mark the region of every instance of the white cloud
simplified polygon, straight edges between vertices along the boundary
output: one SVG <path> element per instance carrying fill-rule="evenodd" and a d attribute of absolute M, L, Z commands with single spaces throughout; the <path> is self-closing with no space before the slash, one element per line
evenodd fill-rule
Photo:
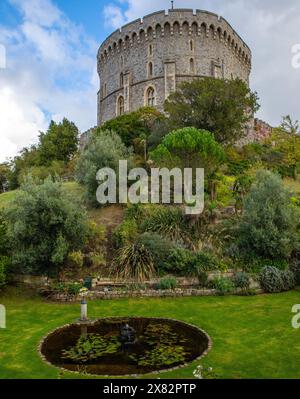
<path fill-rule="evenodd" d="M 122 10 L 118 7 L 113 5 L 109 5 L 105 7 L 104 8 L 104 15 L 105 21 L 107 26 L 111 26 L 115 29 L 117 29 L 124 25 L 126 21 L 126 17 L 122 14 Z"/>
<path fill-rule="evenodd" d="M 49 0 L 9 0 L 12 5 L 16 7 L 22 16 L 22 23 L 14 30 L 0 25 L 0 43 L 5 46 L 7 54 L 7 62 L 6 69 L 0 69 L 0 107 L 1 111 L 0 126 L 0 162 L 14 155 L 25 146 L 36 142 L 40 130 L 45 130 L 51 118 L 59 122 L 64 116 L 75 122 L 82 131 L 96 124 L 96 95 L 98 88 L 98 80 L 95 75 L 97 43 L 85 35 L 82 27 L 74 24 Z"/>
<path fill-rule="evenodd" d="M 293 69 L 291 65 L 292 55 L 291 50 L 293 45 L 300 43 L 299 21 L 300 17 L 300 2 L 296 0 L 250 0 L 217 0 L 213 2 L 209 0 L 187 0 L 183 3 L 175 0 L 175 6 L 194 9 L 202 9 L 214 12 L 225 17 L 252 49 L 253 57 L 253 69 L 251 79 L 251 87 L 258 92 L 262 106 L 258 116 L 277 126 L 280 122 L 282 115 L 291 114 L 293 118 L 300 119 L 300 113 L 298 104 L 300 81 L 300 69 Z M 119 10 L 114 12 L 126 23 L 152 12 L 165 9 L 170 9 L 170 0 L 154 0 L 147 2 L 136 0 L 123 0 L 115 3 L 111 5 Z M 115 28 L 115 24 L 111 24 L 111 28 Z M 108 24 L 110 19 L 106 18 Z"/>

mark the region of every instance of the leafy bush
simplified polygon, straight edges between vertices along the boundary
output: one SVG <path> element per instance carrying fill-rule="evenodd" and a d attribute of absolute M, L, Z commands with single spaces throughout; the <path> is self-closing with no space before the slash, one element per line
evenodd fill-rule
<path fill-rule="evenodd" d="M 200 287 L 206 287 L 208 282 L 208 273 L 203 270 L 199 270 L 198 273 L 198 280 Z"/>
<path fill-rule="evenodd" d="M 131 151 L 126 148 L 118 134 L 112 131 L 104 130 L 99 130 L 96 136 L 91 140 L 82 153 L 78 160 L 76 171 L 77 181 L 84 186 L 87 200 L 94 206 L 99 206 L 96 197 L 96 192 L 98 187 L 98 183 L 96 179 L 96 175 L 99 170 L 107 167 L 117 171 L 119 170 L 119 160 L 124 160 L 129 159 L 131 155 Z"/>
<path fill-rule="evenodd" d="M 133 219 L 126 219 L 118 226 L 117 226 L 112 235 L 113 243 L 116 248 L 120 248 L 125 245 L 135 240 L 138 234 L 138 229 L 137 222 Z"/>
<path fill-rule="evenodd" d="M 166 272 L 175 274 L 176 275 L 183 276 L 190 275 L 195 273 L 195 269 L 196 255 L 190 250 L 178 247 L 172 250 L 166 264 Z"/>
<path fill-rule="evenodd" d="M 9 262 L 9 258 L 7 257 L 1 256 L 0 259 L 0 289 L 6 284 L 7 270 Z"/>
<path fill-rule="evenodd" d="M 291 265 L 291 269 L 294 274 L 295 278 L 296 285 L 300 285 L 300 260 L 299 262 L 296 258 L 296 261 L 295 259 Z"/>
<path fill-rule="evenodd" d="M 69 194 L 65 192 L 61 183 L 47 178 L 43 184 L 39 185 L 34 184 L 30 179 L 23 185 L 8 209 L 6 213 L 8 225 L 8 234 L 11 244 L 14 249 L 12 253 L 12 265 L 14 269 L 21 273 L 55 275 L 64 264 L 70 252 L 81 250 L 85 244 L 88 230 L 87 217 L 84 210 Z"/>
<path fill-rule="evenodd" d="M 213 255 L 208 252 L 200 251 L 195 253 L 195 267 L 199 270 L 210 271 L 219 269 L 218 259 Z"/>
<path fill-rule="evenodd" d="M 238 288 L 245 289 L 243 290 L 249 289 L 250 283 L 250 278 L 248 274 L 244 272 L 237 272 L 233 277 L 233 283 L 236 288 Z"/>
<path fill-rule="evenodd" d="M 174 278 L 170 277 L 170 278 L 167 277 L 160 280 L 157 286 L 157 289 L 162 290 L 168 290 L 175 289 L 177 285 L 177 282 L 176 278 Z"/>
<path fill-rule="evenodd" d="M 155 232 L 170 239 L 174 241 L 186 241 L 188 234 L 188 226 L 183 214 L 180 208 L 174 207 L 157 207 L 154 211 L 144 222 L 141 227 L 142 231 L 150 231 Z"/>
<path fill-rule="evenodd" d="M 296 278 L 294 273 L 290 270 L 285 270 L 280 273 L 282 273 L 283 291 L 288 291 L 296 287 Z"/>
<path fill-rule="evenodd" d="M 155 269 L 154 260 L 149 250 L 142 244 L 136 242 L 134 243 L 130 243 L 124 246 L 119 250 L 118 255 L 115 259 L 114 262 L 112 274 L 116 274 L 117 278 L 130 279 L 137 281 L 143 281 L 152 278 L 155 274 Z"/>
<path fill-rule="evenodd" d="M 239 248 L 244 256 L 255 258 L 257 257 L 275 259 L 280 259 L 289 257 L 291 253 L 299 247 L 299 240 L 297 232 L 299 216 L 299 212 L 297 208 L 290 203 L 290 193 L 284 186 L 282 180 L 277 176 L 267 171 L 258 171 L 256 178 L 256 182 L 252 186 L 248 195 L 246 196 L 244 204 L 244 213 L 239 224 L 237 238 Z"/>
<path fill-rule="evenodd" d="M 259 275 L 259 279 L 261 287 L 267 292 L 271 293 L 275 293 L 282 292 L 284 283 L 283 284 L 282 272 L 283 271 L 281 271 L 275 267 L 271 266 L 265 266 Z"/>
<path fill-rule="evenodd" d="M 156 233 L 146 232 L 141 235 L 138 239 L 138 242 L 145 246 L 148 249 L 152 256 L 159 274 L 164 273 L 166 269 L 166 265 L 171 252 L 174 248 L 174 244 L 173 244 L 167 239 Z"/>
<path fill-rule="evenodd" d="M 132 146 L 135 139 L 149 136 L 150 133 L 156 122 L 156 121 L 165 119 L 163 118 L 165 117 L 154 108 L 150 107 L 145 107 L 133 112 L 122 115 L 109 121 L 104 124 L 102 128 L 108 130 L 113 130 L 119 135 L 123 142 L 127 146 Z"/>
<path fill-rule="evenodd" d="M 72 266 L 76 267 L 77 268 L 81 268 L 83 265 L 84 256 L 82 252 L 80 251 L 74 251 L 70 253 L 69 252 L 68 259 Z"/>
<path fill-rule="evenodd" d="M 213 287 L 216 289 L 219 295 L 224 295 L 232 293 L 234 290 L 234 285 L 231 279 L 219 276 L 219 277 L 214 278 L 214 279 L 212 282 Z"/>
<path fill-rule="evenodd" d="M 68 283 L 62 282 L 60 282 L 55 284 L 51 287 L 54 292 L 60 294 L 65 294 L 75 296 L 77 296 L 80 292 L 83 287 L 84 289 L 83 285 L 77 282 L 66 282 Z"/>

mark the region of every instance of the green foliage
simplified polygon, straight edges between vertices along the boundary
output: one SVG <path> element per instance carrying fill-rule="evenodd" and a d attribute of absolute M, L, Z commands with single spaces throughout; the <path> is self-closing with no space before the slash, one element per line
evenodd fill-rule
<path fill-rule="evenodd" d="M 118 340 L 118 336 L 105 337 L 107 336 L 102 337 L 101 335 L 92 333 L 85 336 L 81 336 L 77 341 L 76 345 L 67 350 L 62 350 L 62 358 L 76 362 L 82 363 L 86 363 L 90 361 L 98 359 L 104 356 L 111 355 L 117 352 L 122 344 Z"/>
<path fill-rule="evenodd" d="M 173 243 L 164 237 L 156 233 L 146 232 L 139 236 L 138 241 L 148 249 L 152 256 L 157 270 L 160 275 L 165 272 L 167 267 L 166 266 L 169 257 L 172 250 L 175 247 Z"/>
<path fill-rule="evenodd" d="M 146 351 L 144 355 L 137 358 L 137 363 L 139 366 L 150 367 L 164 367 L 179 364 L 185 361 L 187 354 L 183 346 L 178 345 L 172 346 L 164 344 L 160 344 L 153 349 Z"/>
<path fill-rule="evenodd" d="M 133 219 L 127 219 L 127 218 L 118 226 L 117 226 L 113 232 L 113 243 L 116 248 L 120 248 L 123 246 L 132 242 L 137 238 L 138 234 L 138 229 L 137 222 Z"/>
<path fill-rule="evenodd" d="M 80 251 L 74 251 L 68 254 L 68 261 L 72 263 L 71 264 L 77 268 L 82 268 L 84 259 L 84 256 L 82 252 Z"/>
<path fill-rule="evenodd" d="M 155 269 L 154 260 L 149 250 L 142 244 L 138 242 L 130 243 L 123 246 L 118 252 L 118 256 L 115 258 L 112 273 L 116 275 L 118 278 L 129 279 L 140 282 L 142 282 L 153 277 L 155 274 Z"/>
<path fill-rule="evenodd" d="M 173 131 L 165 136 L 162 142 L 155 150 L 150 153 L 150 157 L 158 166 L 172 168 L 172 167 L 189 168 L 205 168 L 205 174 L 209 176 L 215 172 L 225 159 L 225 155 L 223 149 L 215 140 L 213 136 L 210 132 L 190 127 L 186 127 L 178 130 Z"/>
<path fill-rule="evenodd" d="M 259 279 L 261 287 L 267 292 L 272 293 L 277 293 L 283 291 L 283 286 L 282 271 L 272 266 L 265 266 L 259 275 Z"/>
<path fill-rule="evenodd" d="M 291 270 L 283 270 L 285 271 L 281 271 L 282 275 L 283 287 L 283 291 L 288 291 L 294 288 L 295 288 L 296 284 L 297 284 L 296 277 L 293 271 Z"/>
<path fill-rule="evenodd" d="M 8 227 L 8 236 L 13 250 L 12 257 L 12 261 L 14 269 L 22 273 L 55 275 L 64 263 L 69 253 L 73 251 L 80 250 L 85 244 L 88 229 L 87 224 L 87 217 L 85 212 L 79 204 L 72 198 L 67 193 L 60 182 L 47 179 L 42 185 L 36 185 L 30 179 L 22 186 L 6 212 Z"/>
<path fill-rule="evenodd" d="M 166 272 L 181 276 L 184 276 L 193 274 L 195 269 L 196 258 L 195 253 L 187 249 L 181 248 L 179 247 L 173 250 L 172 250 L 169 257 L 166 265 L 165 266 L 165 270 Z"/>
<path fill-rule="evenodd" d="M 55 293 L 60 294 L 66 294 L 72 296 L 77 296 L 80 292 L 83 287 L 84 289 L 83 285 L 77 282 L 58 282 L 51 286 L 51 290 Z"/>
<path fill-rule="evenodd" d="M 132 152 L 126 148 L 118 134 L 112 131 L 104 130 L 100 130 L 94 138 L 89 143 L 85 148 L 79 157 L 76 169 L 76 174 L 78 182 L 84 186 L 87 200 L 94 206 L 99 206 L 99 205 L 96 199 L 96 193 L 98 186 L 96 178 L 97 171 L 103 168 L 110 168 L 116 171 L 118 176 L 119 164 L 119 160 L 125 160 L 129 158 Z"/>
<path fill-rule="evenodd" d="M 11 176 L 12 172 L 11 171 L 10 165 L 7 163 L 4 163 L 0 164 L 0 193 L 2 193 L 9 189 Z"/>
<path fill-rule="evenodd" d="M 9 258 L 4 256 L 0 256 L 0 289 L 6 284 L 7 280 L 7 272 L 8 266 L 10 262 Z"/>
<path fill-rule="evenodd" d="M 198 129 L 204 129 L 212 132 L 219 143 L 234 143 L 244 135 L 244 129 L 245 125 L 259 108 L 257 94 L 250 91 L 245 82 L 238 79 L 234 80 L 226 80 L 210 78 L 205 78 L 183 83 L 178 90 L 169 97 L 165 104 L 165 110 L 170 116 L 170 121 L 175 128 L 179 128 L 188 126 L 192 126 Z"/>
<path fill-rule="evenodd" d="M 166 277 L 161 279 L 157 285 L 157 289 L 160 290 L 170 290 L 175 289 L 177 285 L 177 281 L 176 278 L 170 277 Z"/>
<path fill-rule="evenodd" d="M 292 119 L 290 115 L 287 115 L 282 118 L 282 122 L 280 127 L 289 134 L 296 135 L 296 134 L 300 134 L 300 124 L 298 120 L 294 121 Z"/>
<path fill-rule="evenodd" d="M 248 274 L 244 272 L 237 272 L 233 277 L 232 282 L 233 280 L 233 283 L 236 288 L 240 288 L 245 290 L 249 289 L 250 285 L 250 278 Z"/>
<path fill-rule="evenodd" d="M 151 129 L 157 120 L 161 120 L 164 119 L 163 115 L 154 108 L 149 107 L 145 107 L 133 112 L 122 115 L 105 123 L 100 129 L 115 131 L 121 138 L 123 142 L 126 146 L 131 146 L 134 144 L 134 140 L 138 138 L 145 138 L 149 136 Z M 95 134 L 98 135 L 99 130 L 97 130 Z"/>
<path fill-rule="evenodd" d="M 216 289 L 219 295 L 224 295 L 232 293 L 234 290 L 234 285 L 231 279 L 225 277 L 217 276 L 212 282 L 214 289 Z"/>
<path fill-rule="evenodd" d="M 53 160 L 59 161 L 66 162 L 70 160 L 77 150 L 79 130 L 74 123 L 69 121 L 65 117 L 62 122 L 57 124 L 52 120 L 46 133 L 41 133 L 39 138 L 40 142 L 39 149 L 39 159 L 41 165 L 49 165 Z"/>
<path fill-rule="evenodd" d="M 172 129 L 171 129 L 169 120 L 167 118 L 163 119 L 158 119 L 151 130 L 151 133 L 147 140 L 148 146 L 148 148 L 150 151 L 154 149 L 162 142 L 164 138 Z"/>
<path fill-rule="evenodd" d="M 299 216 L 299 211 L 291 204 L 290 200 L 291 194 L 284 186 L 282 180 L 277 176 L 267 171 L 258 171 L 256 179 L 244 201 L 244 212 L 242 216 L 238 227 L 237 238 L 238 245 L 242 254 L 246 257 L 256 258 L 257 257 L 275 259 L 285 258 L 289 257 L 293 250 L 297 249 L 299 245 L 299 241 L 297 232 Z"/>
<path fill-rule="evenodd" d="M 142 231 L 153 232 L 157 233 L 171 240 L 181 242 L 179 241 L 184 241 L 187 239 L 188 231 L 188 225 L 186 220 L 183 214 L 181 209 L 177 207 L 155 207 L 153 211 L 142 224 L 141 229 Z"/>
<path fill-rule="evenodd" d="M 207 272 L 203 270 L 199 270 L 198 273 L 198 278 L 199 286 L 202 287 L 202 288 L 207 286 L 208 280 L 208 274 Z"/>
<path fill-rule="evenodd" d="M 179 345 L 187 341 L 175 332 L 167 324 L 158 324 L 150 323 L 145 330 L 144 335 L 144 339 L 147 344 L 151 346 L 151 349 L 147 350 L 142 356 L 132 355 L 131 357 L 139 366 L 150 367 L 162 367 L 171 366 L 171 365 L 184 362 L 188 354 L 182 345 Z"/>

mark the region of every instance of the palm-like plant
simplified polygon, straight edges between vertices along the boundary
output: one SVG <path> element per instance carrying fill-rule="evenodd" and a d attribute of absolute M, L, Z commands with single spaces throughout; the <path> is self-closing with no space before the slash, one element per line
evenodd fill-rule
<path fill-rule="evenodd" d="M 115 259 L 113 267 L 113 274 L 117 274 L 117 278 L 136 281 L 141 282 L 151 278 L 155 275 L 155 268 L 154 261 L 152 255 L 146 247 L 142 244 L 138 242 L 130 243 L 124 246 L 119 250 L 118 255 Z"/>

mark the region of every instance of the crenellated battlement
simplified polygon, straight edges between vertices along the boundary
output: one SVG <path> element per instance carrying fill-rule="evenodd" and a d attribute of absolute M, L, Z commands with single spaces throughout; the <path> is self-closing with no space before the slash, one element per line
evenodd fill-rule
<path fill-rule="evenodd" d="M 216 14 L 207 11 L 187 9 L 173 9 L 175 10 L 160 11 L 147 15 L 140 19 L 130 22 L 114 32 L 101 44 L 98 54 L 98 59 L 100 63 L 105 63 L 115 55 L 139 45 L 144 42 L 159 40 L 164 40 L 177 35 L 180 37 L 186 36 L 203 38 L 221 42 L 226 47 L 234 54 L 241 63 L 251 69 L 251 50 L 226 20 Z"/>

